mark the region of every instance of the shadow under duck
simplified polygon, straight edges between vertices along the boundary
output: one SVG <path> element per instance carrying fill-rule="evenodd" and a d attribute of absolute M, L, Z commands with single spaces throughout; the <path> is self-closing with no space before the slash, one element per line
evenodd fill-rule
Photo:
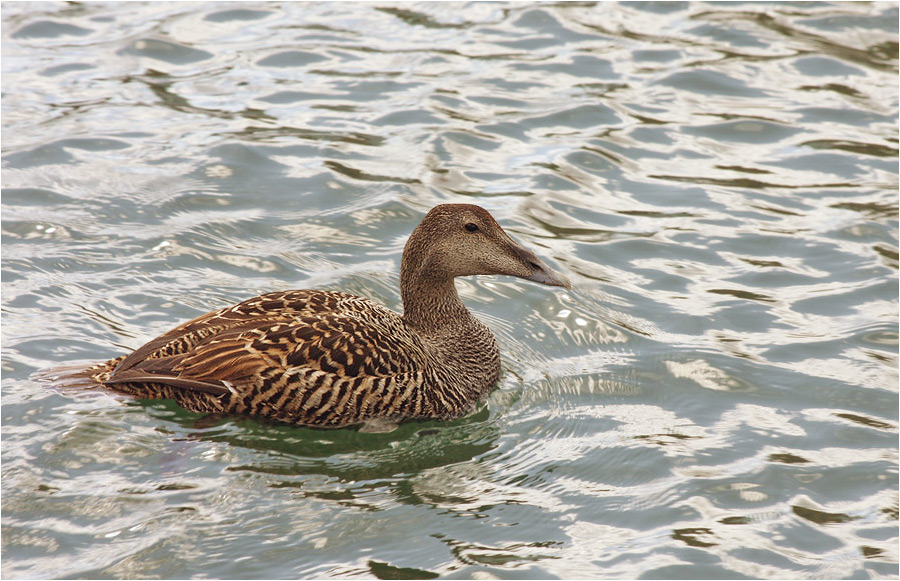
<path fill-rule="evenodd" d="M 404 419 L 452 419 L 471 413 L 478 399 L 489 391 L 499 379 L 500 357 L 493 333 L 467 310 L 455 289 L 454 277 L 474 275 L 510 275 L 547 285 L 570 288 L 569 281 L 507 235 L 487 211 L 475 205 L 451 204 L 435 206 L 415 229 L 405 245 L 401 261 L 400 284 L 404 311 L 401 315 L 364 298 L 334 291 L 298 290 L 268 293 L 190 320 L 130 353 L 80 372 L 92 383 L 137 397 L 171 399 L 192 411 L 260 416 L 297 425 L 331 428 L 360 424 L 363 431 L 391 431 Z"/>

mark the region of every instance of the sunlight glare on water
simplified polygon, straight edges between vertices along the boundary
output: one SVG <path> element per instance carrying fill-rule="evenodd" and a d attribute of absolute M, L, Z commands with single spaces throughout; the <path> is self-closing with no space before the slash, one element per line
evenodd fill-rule
<path fill-rule="evenodd" d="M 3 4 L 2 389 L 2 571 L 4 578 L 898 578 L 898 12 L 897 3 L 179 3 L 13 3 Z M 504 361 L 500 383 L 474 415 L 454 422 L 411 422 L 388 434 L 305 429 L 237 417 L 203 417 L 164 401 L 138 401 L 103 391 L 64 390 L 36 379 L 35 371 L 118 356 L 188 319 L 263 292 L 293 288 L 342 289 L 401 311 L 397 272 L 405 239 L 430 207 L 447 201 L 487 207 L 507 231 L 573 280 L 571 293 L 501 276 L 457 280 L 465 304 L 495 331 Z"/>

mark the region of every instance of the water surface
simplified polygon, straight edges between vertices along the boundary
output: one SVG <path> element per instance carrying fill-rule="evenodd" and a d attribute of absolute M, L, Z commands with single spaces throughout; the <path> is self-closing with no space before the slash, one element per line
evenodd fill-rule
<path fill-rule="evenodd" d="M 898 8 L 896 3 L 16 3 L 3 4 L 2 389 L 2 574 L 9 578 L 896 578 L 898 574 Z M 458 281 L 463 300 L 495 330 L 503 355 L 503 379 L 475 415 L 458 421 L 409 423 L 389 434 L 315 430 L 189 413 L 168 402 L 135 401 L 112 393 L 56 390 L 32 377 L 37 370 L 120 355 L 189 318 L 266 291 L 293 288 L 340 288 L 400 309 L 397 272 L 404 239 L 429 208 L 443 202 L 475 202 L 490 210 L 510 233 L 573 278 L 574 290 L 565 292 L 498 276 Z"/>

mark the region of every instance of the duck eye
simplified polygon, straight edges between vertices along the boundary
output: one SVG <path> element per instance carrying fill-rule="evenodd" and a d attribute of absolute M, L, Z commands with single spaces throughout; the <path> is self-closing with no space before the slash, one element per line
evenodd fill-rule
<path fill-rule="evenodd" d="M 474 232 L 478 230 L 479 229 L 477 225 L 473 223 L 468 223 L 465 225 L 465 229 L 470 232 Z"/>

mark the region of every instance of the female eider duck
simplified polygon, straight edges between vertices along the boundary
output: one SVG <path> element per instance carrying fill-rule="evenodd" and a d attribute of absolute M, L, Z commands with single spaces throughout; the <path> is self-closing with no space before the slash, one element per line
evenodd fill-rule
<path fill-rule="evenodd" d="M 199 317 L 181 325 L 127 355 L 99 364 L 85 372 L 93 383 L 142 398 L 167 398 L 192 411 L 260 416 L 296 425 L 331 428 L 362 424 L 361 431 L 390 431 L 405 419 L 453 419 L 470 413 L 478 399 L 498 381 L 500 369 L 499 351 L 492 332 L 466 309 L 455 288 L 454 277 L 497 274 L 510 275 L 547 285 L 570 288 L 568 278 L 546 266 L 536 255 L 513 240 L 485 209 L 474 205 L 450 204 L 434 207 L 412 233 L 403 251 L 400 274 L 403 315 L 363 298 L 335 291 L 301 290 L 268 293 Z"/>

